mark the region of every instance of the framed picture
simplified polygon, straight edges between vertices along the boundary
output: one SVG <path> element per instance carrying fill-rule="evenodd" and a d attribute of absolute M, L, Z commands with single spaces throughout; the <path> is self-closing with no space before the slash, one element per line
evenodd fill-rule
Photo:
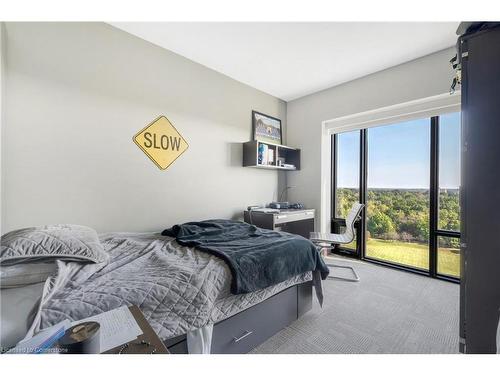
<path fill-rule="evenodd" d="M 277 144 L 282 144 L 282 137 L 281 120 L 258 112 L 256 111 L 252 111 L 252 122 L 253 134 L 254 140 Z"/>

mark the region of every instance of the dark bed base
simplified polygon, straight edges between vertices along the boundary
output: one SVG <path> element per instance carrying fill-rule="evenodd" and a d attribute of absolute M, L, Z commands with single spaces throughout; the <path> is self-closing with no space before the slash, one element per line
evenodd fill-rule
<path fill-rule="evenodd" d="M 214 325 L 211 354 L 240 354 L 248 352 L 293 322 L 312 308 L 312 282 L 307 282 L 290 287 L 260 303 Z M 187 345 L 186 334 L 166 340 L 165 344 L 170 352 L 174 354 L 187 354 Z"/>

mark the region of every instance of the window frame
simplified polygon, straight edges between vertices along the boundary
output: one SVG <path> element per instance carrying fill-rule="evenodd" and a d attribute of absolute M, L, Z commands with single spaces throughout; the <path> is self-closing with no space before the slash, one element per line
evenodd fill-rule
<path fill-rule="evenodd" d="M 424 270 L 383 260 L 375 259 L 366 256 L 366 209 L 362 210 L 362 217 L 357 227 L 356 236 L 357 244 L 355 252 L 350 249 L 339 247 L 334 248 L 335 253 L 346 255 L 370 262 L 429 276 L 435 278 L 458 283 L 461 278 L 438 273 L 438 242 L 440 237 L 456 238 L 460 239 L 460 232 L 456 231 L 439 229 L 439 117 L 445 113 L 428 116 L 430 123 L 430 175 L 429 198 L 429 270 Z M 359 202 L 366 205 L 367 201 L 368 142 L 368 128 L 361 129 L 347 129 L 331 134 L 331 211 L 330 226 L 331 232 L 344 222 L 342 218 L 336 217 L 336 208 L 338 145 L 338 134 L 351 131 L 360 131 L 359 186 Z"/>
<path fill-rule="evenodd" d="M 332 162 L 331 180 L 332 192 L 336 192 L 337 188 L 338 152 L 338 134 L 342 133 L 338 133 L 336 134 L 332 134 L 331 138 Z M 361 241 L 359 240 L 361 236 L 361 221 L 359 221 L 355 223 L 356 237 L 356 251 L 350 248 L 339 246 L 335 248 L 336 252 L 345 255 L 353 257 L 358 257 L 361 252 Z M 337 209 L 337 201 L 335 193 L 332 193 L 331 208 L 332 217 L 330 223 L 331 230 L 337 230 L 344 226 L 345 226 L 345 218 L 336 217 Z M 361 165 L 363 155 L 364 141 L 363 134 L 360 134 L 359 160 Z M 363 178 L 360 170 L 358 193 L 359 202 L 362 203 L 362 190 L 361 190 Z"/>

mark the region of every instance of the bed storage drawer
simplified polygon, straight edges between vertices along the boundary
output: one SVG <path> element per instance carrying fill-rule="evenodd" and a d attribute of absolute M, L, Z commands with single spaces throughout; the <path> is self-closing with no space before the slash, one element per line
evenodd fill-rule
<path fill-rule="evenodd" d="M 297 287 L 292 287 L 236 315 L 216 324 L 214 327 L 212 343 L 212 353 L 217 354 L 224 353 L 231 354 L 246 353 L 297 319 Z"/>
<path fill-rule="evenodd" d="M 312 282 L 308 282 L 291 287 L 254 306 L 214 325 L 212 344 L 212 353 L 232 353 L 236 354 L 248 352 L 287 326 L 312 308 Z M 165 344 L 171 354 L 188 354 L 186 334 L 165 340 Z"/>

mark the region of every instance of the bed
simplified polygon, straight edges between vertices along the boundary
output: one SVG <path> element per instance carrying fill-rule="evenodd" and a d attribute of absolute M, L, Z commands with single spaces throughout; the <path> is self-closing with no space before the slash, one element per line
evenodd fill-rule
<path fill-rule="evenodd" d="M 98 236 L 107 260 L 92 263 L 56 258 L 57 271 L 44 282 L 37 304 L 29 317 L 24 316 L 19 323 L 29 327 L 25 335 L 29 336 L 64 319 L 78 320 L 125 305 L 138 305 L 155 331 L 173 353 L 243 353 L 250 350 L 303 314 L 312 307 L 313 278 L 318 287 L 318 278 L 313 277 L 313 272 L 304 272 L 265 288 L 242 294 L 230 293 L 233 276 L 227 263 L 221 258 L 195 248 L 181 245 L 175 238 L 155 233 L 109 233 Z M 16 292 L 9 291 L 11 298 L 15 298 Z M 10 299 L 1 301 L 10 305 Z M 2 288 L 2 298 L 6 294 Z"/>

